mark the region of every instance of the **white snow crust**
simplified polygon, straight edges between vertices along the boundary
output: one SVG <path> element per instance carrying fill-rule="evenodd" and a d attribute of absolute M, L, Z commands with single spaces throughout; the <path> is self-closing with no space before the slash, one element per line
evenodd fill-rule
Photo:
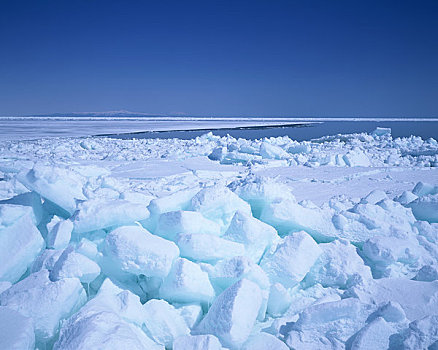
<path fill-rule="evenodd" d="M 190 140 L 164 139 L 58 138 L 0 142 L 0 349 L 246 349 L 433 349 L 438 347 L 438 145 L 434 139 L 424 140 L 418 137 L 392 138 L 390 129 L 379 128 L 372 133 L 326 136 L 315 140 L 299 142 L 283 137 L 250 140 L 216 136 L 210 133 Z"/>

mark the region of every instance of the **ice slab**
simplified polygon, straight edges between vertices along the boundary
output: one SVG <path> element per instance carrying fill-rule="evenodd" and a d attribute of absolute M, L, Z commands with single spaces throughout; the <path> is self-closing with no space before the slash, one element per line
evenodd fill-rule
<path fill-rule="evenodd" d="M 188 211 L 174 211 L 161 214 L 158 220 L 158 223 L 154 233 L 164 238 L 175 241 L 180 233 L 205 234 L 209 234 L 219 236 L 220 234 L 220 225 L 213 221 L 204 218 L 202 214 L 198 212 Z"/>
<path fill-rule="evenodd" d="M 204 217 L 217 222 L 221 225 L 223 230 L 227 228 L 237 210 L 241 211 L 247 214 L 251 214 L 251 209 L 249 204 L 240 198 L 226 187 L 217 184 L 216 186 L 204 188 L 193 197 L 191 201 L 191 208 L 195 211 L 201 212 Z"/>
<path fill-rule="evenodd" d="M 85 200 L 86 198 L 82 192 L 82 188 L 86 180 L 79 174 L 64 168 L 45 166 L 37 163 L 31 170 L 19 174 L 18 179 L 29 189 L 38 193 L 43 197 L 54 203 L 62 209 L 67 217 L 73 214 L 76 209 L 77 200 Z"/>
<path fill-rule="evenodd" d="M 48 270 L 42 270 L 33 274 L 9 288 L 0 295 L 0 305 L 5 306 L 16 311 L 32 320 L 35 330 L 36 340 L 43 343 L 50 340 L 57 333 L 60 321 L 67 318 L 81 307 L 87 300 L 86 294 L 79 280 L 75 278 L 62 279 L 55 282 L 50 281 Z"/>
<path fill-rule="evenodd" d="M 266 254 L 261 261 L 260 265 L 267 273 L 270 279 L 271 283 L 280 283 L 287 288 L 293 287 L 301 281 L 309 271 L 316 261 L 322 252 L 318 245 L 312 237 L 304 231 L 300 231 L 285 237 L 283 242 Z"/>
<path fill-rule="evenodd" d="M 107 269 L 107 273 L 111 273 L 114 269 L 138 275 L 142 274 L 148 277 L 159 277 L 163 278 L 167 276 L 171 268 L 173 262 L 179 255 L 179 250 L 175 243 L 164 239 L 158 236 L 153 235 L 145 229 L 139 226 L 122 226 L 110 232 L 105 239 L 103 252 L 109 263 Z"/>
<path fill-rule="evenodd" d="M 49 230 L 48 228 L 48 233 L 46 239 L 47 247 L 54 249 L 63 249 L 67 247 L 70 241 L 73 228 L 73 222 L 70 220 L 60 220 L 53 225 Z"/>
<path fill-rule="evenodd" d="M 438 194 L 433 195 L 426 195 L 415 200 L 409 203 L 407 206 L 412 209 L 413 213 L 418 220 L 428 221 L 430 223 L 438 223 Z"/>
<path fill-rule="evenodd" d="M 223 236 L 223 238 L 244 244 L 246 251 L 246 255 L 251 258 L 253 262 L 258 263 L 268 247 L 270 247 L 275 240 L 280 239 L 275 229 L 271 226 L 241 211 L 237 211 L 234 216 L 227 230 Z"/>
<path fill-rule="evenodd" d="M 196 334 L 212 334 L 219 338 L 222 344 L 232 349 L 240 348 L 249 336 L 256 320 L 262 301 L 262 295 L 260 289 L 257 284 L 246 279 L 242 279 L 227 289 L 215 299 L 207 314 L 196 329 Z"/>
<path fill-rule="evenodd" d="M 222 259 L 245 255 L 245 248 L 243 244 L 227 240 L 220 237 L 204 234 L 180 234 L 177 240 L 177 244 L 180 250 L 181 256 L 193 260 L 205 262 L 215 262 Z"/>
<path fill-rule="evenodd" d="M 97 199 L 89 200 L 78 205 L 79 212 L 73 217 L 74 231 L 76 233 L 81 233 L 88 232 L 110 227 L 132 224 L 137 221 L 146 220 L 149 216 L 149 212 L 146 205 L 131 202 L 124 200 L 105 200 L 98 198 Z"/>
<path fill-rule="evenodd" d="M 174 263 L 168 275 L 164 280 L 160 288 L 159 293 L 160 297 L 174 303 L 189 303 L 198 302 L 206 304 L 212 302 L 215 296 L 215 292 L 210 282 L 208 274 L 201 270 L 200 266 L 184 258 L 179 258 Z"/>
<path fill-rule="evenodd" d="M 215 336 L 211 335 L 185 335 L 179 337 L 174 340 L 172 349 L 175 350 L 221 350 L 222 348 L 221 344 Z"/>
<path fill-rule="evenodd" d="M 164 300 L 153 299 L 144 304 L 145 320 L 146 333 L 156 342 L 163 345 L 167 348 L 171 348 L 172 345 L 175 339 L 179 337 L 191 333 L 185 321 L 175 308 Z"/>
<path fill-rule="evenodd" d="M 17 311 L 4 307 L 0 307 L 0 348 L 7 350 L 33 350 L 35 347 L 35 337 L 33 324 L 31 319 L 22 315 Z"/>
<path fill-rule="evenodd" d="M 262 332 L 250 337 L 245 343 L 242 347 L 242 350 L 288 350 L 289 348 L 287 345 L 276 337 L 268 333 Z"/>
<path fill-rule="evenodd" d="M 45 243 L 41 235 L 34 222 L 35 218 L 31 207 L 8 204 L 0 204 L 0 255 L 2 261 L 0 265 L 0 280 L 14 283 L 19 280 L 24 273 L 44 247 Z"/>

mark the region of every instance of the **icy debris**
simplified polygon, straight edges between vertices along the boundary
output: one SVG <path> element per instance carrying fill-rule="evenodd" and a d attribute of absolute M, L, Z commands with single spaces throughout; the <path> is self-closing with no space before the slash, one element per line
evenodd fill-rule
<path fill-rule="evenodd" d="M 22 315 L 16 311 L 5 307 L 0 307 L 0 348 L 7 350 L 31 350 L 35 349 L 35 337 L 33 324 L 31 319 Z"/>
<path fill-rule="evenodd" d="M 374 137 L 391 136 L 391 128 L 388 128 L 378 127 L 370 134 Z"/>
<path fill-rule="evenodd" d="M 79 174 L 64 168 L 46 166 L 37 164 L 30 170 L 19 174 L 18 179 L 29 189 L 38 193 L 43 197 L 54 203 L 62 209 L 65 216 L 69 216 L 73 214 L 76 209 L 77 200 L 84 200 L 87 198 L 83 195 L 82 188 L 85 182 L 85 178 Z"/>
<path fill-rule="evenodd" d="M 260 289 L 257 284 L 246 279 L 242 279 L 227 289 L 217 297 L 204 318 L 196 328 L 196 334 L 212 334 L 219 338 L 222 344 L 233 349 L 239 348 L 248 339 L 257 317 L 262 301 L 262 295 Z"/>
<path fill-rule="evenodd" d="M 67 318 L 81 307 L 86 301 L 86 294 L 78 278 L 70 278 L 64 279 L 54 282 L 50 281 L 48 270 L 42 270 L 33 274 L 9 288 L 0 295 L 0 305 L 10 308 L 31 319 L 35 329 L 35 334 L 37 342 L 47 342 L 57 333 L 60 321 Z"/>
<path fill-rule="evenodd" d="M 31 266 L 30 271 L 32 273 L 37 272 L 43 269 L 45 269 L 49 271 L 51 271 L 56 263 L 63 252 L 63 250 L 46 249 L 36 258 Z"/>
<path fill-rule="evenodd" d="M 175 339 L 172 349 L 175 350 L 221 350 L 222 348 L 221 344 L 215 336 L 209 334 L 207 335 L 187 335 L 181 336 Z"/>
<path fill-rule="evenodd" d="M 0 270 L 0 280 L 14 283 L 18 281 L 42 250 L 45 244 L 43 238 L 34 223 L 35 218 L 31 207 L 8 204 L 0 204 L 0 255 L 1 259 Z"/>
<path fill-rule="evenodd" d="M 105 239 L 103 250 L 104 255 L 108 260 L 107 273 L 111 273 L 112 270 L 117 269 L 137 275 L 143 274 L 148 277 L 154 276 L 163 278 L 167 276 L 171 268 L 173 261 L 179 256 L 179 249 L 174 243 L 157 236 L 153 235 L 145 229 L 139 226 L 122 226 L 110 232 Z"/>
<path fill-rule="evenodd" d="M 64 278 L 69 278 L 76 277 L 83 283 L 88 284 L 98 277 L 101 271 L 101 270 L 98 264 L 82 254 L 76 252 L 73 246 L 70 246 L 65 249 L 55 264 L 50 274 L 50 279 L 53 281 L 57 281 Z"/>
<path fill-rule="evenodd" d="M 219 236 L 220 234 L 220 225 L 213 221 L 204 218 L 202 214 L 198 212 L 188 211 L 172 211 L 160 215 L 157 226 L 154 232 L 155 234 L 167 239 L 175 241 L 180 233 L 202 234 L 209 234 Z"/>
<path fill-rule="evenodd" d="M 369 159 L 365 153 L 361 150 L 358 148 L 356 148 L 352 150 L 347 152 L 343 157 L 345 164 L 351 167 L 359 166 L 368 167 L 372 164 L 371 163 Z"/>
<path fill-rule="evenodd" d="M 267 307 L 267 313 L 274 317 L 278 317 L 284 314 L 288 308 L 291 303 L 292 299 L 290 295 L 288 290 L 280 283 L 275 283 L 270 287 L 270 291 L 269 296 Z"/>
<path fill-rule="evenodd" d="M 167 348 L 171 348 L 173 341 L 177 338 L 184 335 L 188 335 L 190 331 L 185 321 L 175 308 L 164 300 L 152 299 L 147 302 L 144 306 L 146 334 L 159 344 L 163 345 Z"/>
<path fill-rule="evenodd" d="M 361 203 L 366 204 L 376 204 L 379 202 L 388 198 L 385 192 L 381 190 L 373 190 L 365 197 L 361 200 Z"/>
<path fill-rule="evenodd" d="M 283 242 L 264 255 L 260 265 L 267 273 L 272 283 L 280 283 L 287 288 L 293 287 L 301 281 L 313 266 L 322 252 L 321 248 L 317 244 L 310 235 L 303 231 L 299 231 L 292 234 L 284 238 Z"/>
<path fill-rule="evenodd" d="M 202 271 L 198 265 L 184 258 L 179 258 L 174 263 L 168 275 L 164 280 L 160 288 L 159 293 L 160 297 L 171 302 L 184 303 L 200 302 L 206 304 L 212 302 L 215 296 L 214 290 L 210 283 L 208 275 L 206 272 Z"/>
<path fill-rule="evenodd" d="M 393 199 L 403 205 L 407 205 L 419 197 L 410 191 L 404 191 L 401 195 Z"/>
<path fill-rule="evenodd" d="M 168 212 L 182 210 L 186 210 L 190 206 L 190 202 L 193 197 L 199 192 L 199 188 L 191 188 L 184 190 L 178 191 L 169 195 L 154 199 L 151 200 L 148 208 L 151 214 L 157 217 L 162 214 Z"/>
<path fill-rule="evenodd" d="M 99 198 L 98 199 L 88 200 L 78 205 L 79 212 L 73 217 L 74 231 L 76 233 L 81 233 L 93 231 L 105 228 L 120 226 L 131 224 L 137 221 L 146 220 L 149 216 L 149 211 L 145 205 L 136 203 L 132 203 L 125 200 L 103 200 Z"/>
<path fill-rule="evenodd" d="M 429 265 L 424 265 L 418 272 L 414 279 L 418 281 L 424 281 L 429 282 L 431 281 L 438 280 L 438 268 L 437 266 Z"/>
<path fill-rule="evenodd" d="M 181 256 L 193 260 L 205 262 L 215 262 L 222 259 L 233 258 L 231 257 L 245 255 L 245 248 L 243 244 L 227 240 L 220 237 L 204 234 L 180 234 L 177 240 L 177 244 L 180 250 Z"/>
<path fill-rule="evenodd" d="M 289 350 L 288 346 L 283 342 L 274 336 L 268 333 L 262 332 L 250 337 L 241 348 L 243 350 Z"/>
<path fill-rule="evenodd" d="M 0 281 L 0 294 L 4 292 L 6 290 L 12 286 L 12 283 L 7 281 Z"/>
<path fill-rule="evenodd" d="M 220 224 L 223 230 L 227 228 L 237 210 L 250 215 L 251 213 L 251 209 L 249 204 L 240 198 L 226 187 L 218 185 L 217 186 L 209 187 L 203 189 L 192 198 L 191 203 L 191 208 L 196 211 L 199 211 L 203 216 Z"/>
<path fill-rule="evenodd" d="M 418 182 L 412 191 L 412 193 L 419 197 L 420 197 L 431 194 L 437 194 L 438 192 L 438 186 L 435 186 L 431 184 L 422 182 Z"/>

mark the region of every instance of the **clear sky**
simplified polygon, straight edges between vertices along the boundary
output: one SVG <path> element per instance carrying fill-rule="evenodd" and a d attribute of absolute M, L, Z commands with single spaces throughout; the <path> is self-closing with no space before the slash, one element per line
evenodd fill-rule
<path fill-rule="evenodd" d="M 152 113 L 202 115 L 368 116 L 438 116 L 438 0 L 376 0 L 321 0 L 212 1 L 120 0 L 52 0 L 0 0 L 0 115 L 116 110 L 121 109 Z"/>

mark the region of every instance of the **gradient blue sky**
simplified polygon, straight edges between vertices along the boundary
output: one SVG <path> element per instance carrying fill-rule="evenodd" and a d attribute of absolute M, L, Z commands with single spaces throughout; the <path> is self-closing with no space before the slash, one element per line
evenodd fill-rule
<path fill-rule="evenodd" d="M 366 116 L 438 116 L 438 0 L 401 0 L 295 1 L 291 0 L 211 1 L 64 0 L 0 0 L 0 115 L 113 110 L 122 109 L 153 113 L 184 113 L 193 115 Z"/>

